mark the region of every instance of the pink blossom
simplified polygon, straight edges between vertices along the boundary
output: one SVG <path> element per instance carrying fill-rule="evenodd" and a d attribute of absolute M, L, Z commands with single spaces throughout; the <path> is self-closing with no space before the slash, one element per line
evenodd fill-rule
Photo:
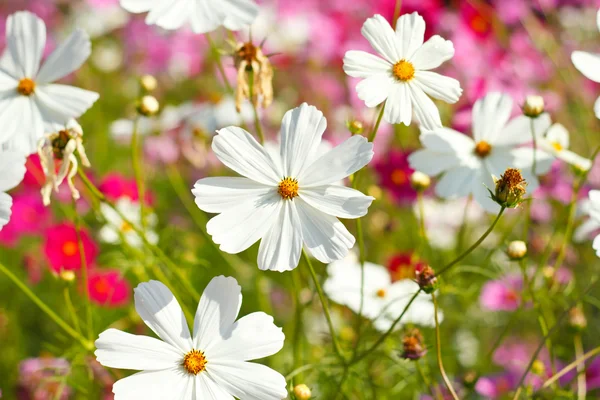
<path fill-rule="evenodd" d="M 522 286 L 522 279 L 517 275 L 509 275 L 497 280 L 489 281 L 483 286 L 480 298 L 480 302 L 482 307 L 488 310 L 495 311 L 513 311 L 519 308 L 522 300 L 521 296 Z"/>
<path fill-rule="evenodd" d="M 122 197 L 127 197 L 134 201 L 139 201 L 139 193 L 135 178 L 127 178 L 117 173 L 110 173 L 104 177 L 98 188 L 110 201 L 115 201 Z M 152 194 L 147 192 L 145 198 L 146 203 L 151 204 L 153 203 L 153 198 Z"/>
<path fill-rule="evenodd" d="M 63 223 L 50 227 L 46 232 L 46 238 L 44 246 L 44 252 L 53 272 L 59 273 L 63 270 L 77 271 L 82 267 L 77 234 L 75 227 L 71 224 L 67 223 Z M 86 262 L 88 266 L 93 264 L 98 254 L 98 247 L 90 237 L 86 230 L 82 229 L 80 233 Z"/>
<path fill-rule="evenodd" d="M 52 217 L 50 210 L 43 205 L 42 198 L 39 192 L 27 191 L 13 196 L 12 217 L 7 225 L 0 232 L 0 243 L 10 246 L 15 245 L 22 235 L 41 234 L 48 225 Z"/>
<path fill-rule="evenodd" d="M 61 400 L 65 400 L 70 398 L 72 391 L 68 385 L 60 385 L 56 378 L 62 378 L 69 374 L 71 366 L 67 360 L 63 358 L 42 357 L 40 358 L 31 358 L 23 360 L 19 366 L 19 374 L 18 387 L 20 399 L 45 400 L 57 399 Z M 59 389 L 63 389 L 60 397 L 56 397 Z"/>
<path fill-rule="evenodd" d="M 113 307 L 125 305 L 129 301 L 131 289 L 129 282 L 123 277 L 119 271 L 115 270 L 108 270 L 94 269 L 90 271 L 88 283 L 90 298 L 93 302 L 101 306 L 113 306 Z"/>
<path fill-rule="evenodd" d="M 374 167 L 379 179 L 379 184 L 390 193 L 396 202 L 405 204 L 412 202 L 416 199 L 417 193 L 412 187 L 410 180 L 411 174 L 415 171 L 409 167 L 408 158 L 410 153 L 397 150 L 392 150 L 375 163 Z"/>

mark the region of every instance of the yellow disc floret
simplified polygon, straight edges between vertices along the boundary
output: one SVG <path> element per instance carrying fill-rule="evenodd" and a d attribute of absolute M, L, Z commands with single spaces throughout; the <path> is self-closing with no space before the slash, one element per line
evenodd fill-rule
<path fill-rule="evenodd" d="M 393 73 L 396 78 L 401 81 L 405 82 L 409 81 L 414 77 L 415 73 L 415 69 L 412 63 L 408 61 L 403 59 L 396 63 L 393 67 Z"/>
<path fill-rule="evenodd" d="M 282 198 L 290 200 L 298 196 L 298 190 L 299 188 L 297 179 L 289 178 L 291 177 L 285 177 L 279 184 L 278 188 L 278 192 Z"/>
<path fill-rule="evenodd" d="M 481 141 L 477 143 L 475 147 L 475 154 L 481 158 L 485 158 L 491 153 L 492 147 L 488 142 L 484 141 Z"/>
<path fill-rule="evenodd" d="M 25 96 L 30 96 L 35 91 L 35 87 L 36 85 L 34 81 L 28 78 L 24 78 L 19 81 L 17 88 L 17 92 Z"/>
<path fill-rule="evenodd" d="M 183 366 L 187 372 L 191 374 L 196 375 L 205 370 L 206 368 L 207 361 L 205 357 L 203 352 L 196 350 L 192 350 L 185 355 L 183 361 Z"/>

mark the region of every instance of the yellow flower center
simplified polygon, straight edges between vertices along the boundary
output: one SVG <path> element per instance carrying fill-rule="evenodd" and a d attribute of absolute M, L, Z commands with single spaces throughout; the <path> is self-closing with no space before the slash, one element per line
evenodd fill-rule
<path fill-rule="evenodd" d="M 563 149 L 562 145 L 560 143 L 556 142 L 553 142 L 551 143 L 553 148 L 557 151 L 562 151 Z"/>
<path fill-rule="evenodd" d="M 133 230 L 133 226 L 129 223 L 127 222 L 123 222 L 120 228 L 121 232 L 125 233 L 129 232 Z"/>
<path fill-rule="evenodd" d="M 205 370 L 206 368 L 207 361 L 205 357 L 203 352 L 196 350 L 192 350 L 185 355 L 183 361 L 183 366 L 188 373 L 195 375 Z"/>
<path fill-rule="evenodd" d="M 19 81 L 17 89 L 17 92 L 25 96 L 30 96 L 35 90 L 36 85 L 34 81 L 28 78 L 24 78 Z"/>
<path fill-rule="evenodd" d="M 392 172 L 391 179 L 394 184 L 399 185 L 403 185 L 407 183 L 408 181 L 408 177 L 405 171 L 404 171 L 400 169 L 397 169 Z"/>
<path fill-rule="evenodd" d="M 385 298 L 386 294 L 386 290 L 384 289 L 378 289 L 376 293 L 377 297 L 381 298 Z"/>
<path fill-rule="evenodd" d="M 399 80 L 404 82 L 409 81 L 414 77 L 415 73 L 415 69 L 412 63 L 408 61 L 403 59 L 396 63 L 393 67 L 393 73 L 395 77 Z"/>
<path fill-rule="evenodd" d="M 278 188 L 278 192 L 282 198 L 290 200 L 298 196 L 298 189 L 299 189 L 297 180 L 292 178 L 286 177 L 279 184 Z"/>
<path fill-rule="evenodd" d="M 78 249 L 78 245 L 76 242 L 72 241 L 68 241 L 63 244 L 62 249 L 63 254 L 68 257 L 73 256 L 77 253 Z"/>
<path fill-rule="evenodd" d="M 484 141 L 481 141 L 476 144 L 475 148 L 475 152 L 480 158 L 484 158 L 488 156 L 491 153 L 492 147 L 488 142 Z"/>

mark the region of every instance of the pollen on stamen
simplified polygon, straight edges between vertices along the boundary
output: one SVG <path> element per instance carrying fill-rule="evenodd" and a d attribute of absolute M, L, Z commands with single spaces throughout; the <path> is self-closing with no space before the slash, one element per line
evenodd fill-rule
<path fill-rule="evenodd" d="M 207 361 L 205 357 L 203 352 L 194 349 L 186 354 L 184 357 L 182 365 L 186 370 L 189 374 L 196 375 L 205 370 L 206 368 Z"/>
<path fill-rule="evenodd" d="M 385 298 L 386 294 L 387 294 L 385 289 L 378 289 L 376 293 L 377 297 L 381 298 Z"/>
<path fill-rule="evenodd" d="M 557 142 L 553 142 L 551 143 L 553 148 L 557 151 L 561 151 L 563 150 L 563 146 L 559 143 Z"/>
<path fill-rule="evenodd" d="M 485 158 L 486 157 L 491 153 L 492 147 L 488 142 L 484 141 L 481 141 L 476 144 L 474 152 L 481 158 Z"/>
<path fill-rule="evenodd" d="M 289 178 L 291 177 L 285 177 L 279 184 L 278 188 L 278 192 L 283 199 L 290 200 L 298 196 L 298 190 L 299 188 L 297 179 Z"/>
<path fill-rule="evenodd" d="M 28 78 L 24 78 L 19 81 L 17 88 L 17 92 L 25 96 L 30 96 L 35 91 L 35 87 L 36 85 L 34 81 Z"/>
<path fill-rule="evenodd" d="M 415 68 L 411 62 L 403 59 L 396 63 L 393 67 L 393 75 L 399 80 L 405 82 L 410 81 L 414 77 L 415 73 Z"/>

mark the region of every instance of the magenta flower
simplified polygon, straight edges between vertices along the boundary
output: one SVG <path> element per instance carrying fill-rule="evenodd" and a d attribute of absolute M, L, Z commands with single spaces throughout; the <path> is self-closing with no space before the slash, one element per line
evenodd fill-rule
<path fill-rule="evenodd" d="M 127 178 L 117 173 L 110 173 L 102 180 L 99 186 L 99 190 L 111 201 L 116 201 L 122 197 L 126 197 L 135 202 L 139 201 L 139 193 L 135 179 L 131 178 Z M 145 202 L 152 205 L 152 195 L 147 192 L 145 197 Z"/>
<path fill-rule="evenodd" d="M 51 270 L 56 273 L 66 270 L 77 271 L 82 267 L 76 230 L 73 224 L 63 223 L 49 228 L 46 233 L 46 240 L 44 246 L 44 252 L 50 265 Z M 98 247 L 92 240 L 86 230 L 81 230 L 81 238 L 85 255 L 85 259 L 88 266 L 94 262 L 98 254 Z"/>
<path fill-rule="evenodd" d="M 492 311 L 514 311 L 518 308 L 522 301 L 521 294 L 523 283 L 521 277 L 517 275 L 509 275 L 497 280 L 489 281 L 483 286 L 480 298 L 480 303 L 483 308 Z"/>
<path fill-rule="evenodd" d="M 412 187 L 410 181 L 411 174 L 415 171 L 409 167 L 408 159 L 409 153 L 396 150 L 391 150 L 388 154 L 378 161 L 375 165 L 375 169 L 379 177 L 379 182 L 392 196 L 397 203 L 409 203 L 415 200 L 417 196 L 416 192 Z"/>
<path fill-rule="evenodd" d="M 131 289 L 129 282 L 123 277 L 119 271 L 115 270 L 101 270 L 95 269 L 90 272 L 88 284 L 88 288 L 91 300 L 95 303 L 101 306 L 109 306 L 116 307 L 125 305 L 129 300 Z"/>
<path fill-rule="evenodd" d="M 71 367 L 68 361 L 63 358 L 42 357 L 38 358 L 31 358 L 23 360 L 19 365 L 18 398 L 26 400 L 51 400 L 53 399 L 66 400 L 70 398 L 72 391 L 68 385 L 61 385 L 62 379 L 56 379 L 63 377 L 69 373 Z M 62 389 L 62 393 L 59 398 L 57 396 Z"/>

